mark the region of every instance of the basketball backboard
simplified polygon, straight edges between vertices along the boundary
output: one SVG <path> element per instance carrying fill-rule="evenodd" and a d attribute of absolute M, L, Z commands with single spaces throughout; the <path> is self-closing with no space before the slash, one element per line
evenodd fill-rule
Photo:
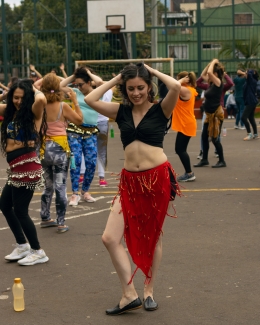
<path fill-rule="evenodd" d="M 106 26 L 111 25 L 121 25 L 121 32 L 125 33 L 136 32 L 144 32 L 145 30 L 144 0 L 87 0 L 87 9 L 88 29 L 88 33 L 110 33 L 110 30 L 107 30 Z"/>

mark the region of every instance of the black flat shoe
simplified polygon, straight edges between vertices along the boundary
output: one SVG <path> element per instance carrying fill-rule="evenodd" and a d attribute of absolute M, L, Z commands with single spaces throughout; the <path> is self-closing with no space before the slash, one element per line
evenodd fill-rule
<path fill-rule="evenodd" d="M 195 167 L 202 167 L 208 165 L 209 165 L 209 164 L 208 160 L 204 159 L 202 159 L 202 161 L 201 159 L 199 163 L 192 165 Z"/>
<path fill-rule="evenodd" d="M 134 300 L 130 303 L 122 308 L 119 307 L 119 304 L 115 307 L 111 309 L 107 309 L 106 312 L 107 315 L 119 315 L 125 313 L 125 312 L 141 308 L 142 306 L 142 302 L 140 298 L 138 296 L 138 298 Z"/>
<path fill-rule="evenodd" d="M 212 168 L 217 168 L 226 167 L 226 163 L 223 161 L 218 161 L 217 164 L 213 165 Z"/>
<path fill-rule="evenodd" d="M 152 311 L 158 309 L 158 303 L 156 303 L 149 295 L 144 301 L 144 309 L 147 311 Z"/>

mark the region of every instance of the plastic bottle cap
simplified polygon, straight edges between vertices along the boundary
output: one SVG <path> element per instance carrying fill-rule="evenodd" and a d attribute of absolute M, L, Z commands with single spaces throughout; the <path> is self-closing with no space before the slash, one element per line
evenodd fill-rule
<path fill-rule="evenodd" d="M 14 283 L 21 283 L 21 278 L 15 278 L 14 281 Z"/>

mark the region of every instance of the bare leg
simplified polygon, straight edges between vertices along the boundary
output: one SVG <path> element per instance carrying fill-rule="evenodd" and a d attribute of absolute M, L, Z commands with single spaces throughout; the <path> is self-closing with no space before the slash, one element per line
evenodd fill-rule
<path fill-rule="evenodd" d="M 123 212 L 119 213 L 121 209 L 121 205 L 118 197 L 115 201 L 109 216 L 104 233 L 102 237 L 102 240 L 108 251 L 110 255 L 113 264 L 116 270 L 120 280 L 122 288 L 123 293 L 120 302 L 119 307 L 121 308 L 127 305 L 138 297 L 138 295 L 134 287 L 133 282 L 128 285 L 132 275 L 131 264 L 127 252 L 122 244 L 122 240 L 124 231 L 124 223 Z"/>
<path fill-rule="evenodd" d="M 153 300 L 153 289 L 159 266 L 161 261 L 162 255 L 162 236 L 160 236 L 156 246 L 153 260 L 152 271 L 152 277 L 150 283 L 144 287 L 144 299 L 146 299 L 149 295 Z"/>

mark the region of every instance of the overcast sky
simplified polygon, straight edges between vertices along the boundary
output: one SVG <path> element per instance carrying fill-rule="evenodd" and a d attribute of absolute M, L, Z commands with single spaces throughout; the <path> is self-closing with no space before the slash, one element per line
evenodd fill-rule
<path fill-rule="evenodd" d="M 16 6 L 20 5 L 20 0 L 4 0 L 4 2 L 8 4 L 12 7 L 14 6 L 12 5 L 16 5 Z"/>

